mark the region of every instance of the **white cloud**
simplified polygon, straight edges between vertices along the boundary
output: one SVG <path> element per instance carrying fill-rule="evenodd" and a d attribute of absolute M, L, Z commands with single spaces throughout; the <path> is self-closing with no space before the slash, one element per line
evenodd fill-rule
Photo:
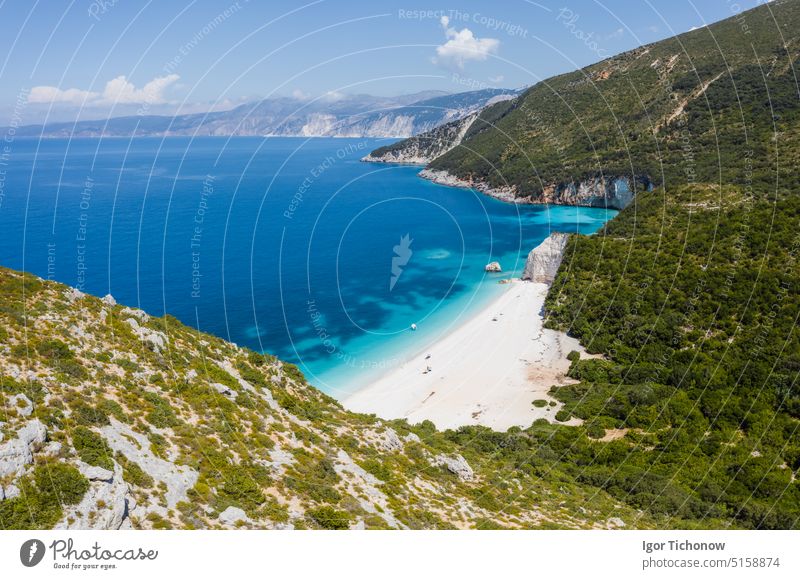
<path fill-rule="evenodd" d="M 297 100 L 306 100 L 310 98 L 310 95 L 306 93 L 300 89 L 295 89 L 292 93 L 292 97 Z"/>
<path fill-rule="evenodd" d="M 442 16 L 440 21 L 448 41 L 436 48 L 437 56 L 432 59 L 435 64 L 451 68 L 463 69 L 466 62 L 471 60 L 478 61 L 485 61 L 489 55 L 497 52 L 500 43 L 498 39 L 488 38 L 476 38 L 470 29 L 464 28 L 459 31 L 454 28 L 449 27 L 449 20 L 448 16 Z"/>
<path fill-rule="evenodd" d="M 50 86 L 36 86 L 31 89 L 28 95 L 28 103 L 67 103 L 77 105 L 87 102 L 98 97 L 98 93 L 76 89 L 72 89 L 62 90 L 56 87 Z"/>
<path fill-rule="evenodd" d="M 120 76 L 108 82 L 102 96 L 102 100 L 107 104 L 163 104 L 167 102 L 163 92 L 180 78 L 177 74 L 172 74 L 162 77 L 156 77 L 139 90 L 124 76 Z"/>
<path fill-rule="evenodd" d="M 623 28 L 618 28 L 613 32 L 607 35 L 605 39 L 612 39 L 621 37 L 625 34 Z"/>
<path fill-rule="evenodd" d="M 492 76 L 488 77 L 488 80 L 492 83 L 499 83 L 503 81 L 505 76 L 501 75 L 496 75 L 498 76 Z"/>
<path fill-rule="evenodd" d="M 124 76 L 119 76 L 107 82 L 102 93 L 73 88 L 63 90 L 57 87 L 49 86 L 38 86 L 31 89 L 28 98 L 29 103 L 64 103 L 73 105 L 92 106 L 97 106 L 137 104 L 146 104 L 153 105 L 164 104 L 168 102 L 164 94 L 167 88 L 174 84 L 180 78 L 176 73 L 161 77 L 156 77 L 139 89 Z"/>

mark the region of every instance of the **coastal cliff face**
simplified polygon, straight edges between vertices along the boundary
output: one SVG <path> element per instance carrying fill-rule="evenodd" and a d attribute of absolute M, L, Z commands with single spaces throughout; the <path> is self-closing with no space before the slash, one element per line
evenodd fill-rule
<path fill-rule="evenodd" d="M 569 235 L 565 233 L 553 233 L 529 253 L 523 273 L 521 278 L 536 283 L 545 283 L 549 284 L 553 282 L 563 259 L 565 249 L 569 240 Z"/>
<path fill-rule="evenodd" d="M 636 190 L 649 190 L 653 187 L 648 178 L 632 179 L 625 177 L 608 177 L 588 179 L 577 183 L 557 184 L 548 185 L 541 193 L 535 194 L 522 192 L 515 184 L 502 187 L 492 187 L 481 180 L 457 177 L 445 171 L 427 168 L 420 172 L 421 177 L 443 185 L 474 189 L 490 196 L 506 202 L 522 204 L 548 204 L 599 207 L 622 210 L 633 201 Z"/>
<path fill-rule="evenodd" d="M 477 117 L 477 112 L 460 119 L 443 125 L 406 140 L 396 145 L 391 145 L 377 149 L 362 159 L 366 162 L 401 163 L 406 164 L 427 164 L 460 144 L 472 124 Z"/>

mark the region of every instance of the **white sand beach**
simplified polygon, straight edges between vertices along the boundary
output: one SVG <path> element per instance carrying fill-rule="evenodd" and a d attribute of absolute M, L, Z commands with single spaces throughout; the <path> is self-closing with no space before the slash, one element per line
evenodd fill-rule
<path fill-rule="evenodd" d="M 548 288 L 547 284 L 514 280 L 500 296 L 473 317 L 401 367 L 393 370 L 373 383 L 342 400 L 343 405 L 350 410 L 375 414 L 383 418 L 407 418 L 411 424 L 430 419 L 438 428 L 456 428 L 463 425 L 484 425 L 502 432 L 512 426 L 528 427 L 537 417 L 552 420 L 559 406 L 538 408 L 531 403 L 537 399 L 551 400 L 547 393 L 552 385 L 570 383 L 565 374 L 570 365 L 565 356 L 572 350 L 584 352 L 578 341 L 562 333 L 542 328 L 541 312 Z"/>

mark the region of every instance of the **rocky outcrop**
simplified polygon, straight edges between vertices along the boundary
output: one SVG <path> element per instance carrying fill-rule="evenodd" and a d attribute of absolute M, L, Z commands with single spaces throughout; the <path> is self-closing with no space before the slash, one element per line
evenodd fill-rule
<path fill-rule="evenodd" d="M 473 189 L 487 195 L 506 202 L 521 204 L 547 204 L 597 207 L 621 210 L 631 203 L 637 190 L 652 189 L 652 184 L 648 178 L 643 177 L 632 180 L 627 177 L 613 177 L 591 178 L 579 182 L 552 184 L 545 187 L 541 193 L 536 194 L 526 193 L 520 190 L 514 185 L 499 187 L 491 187 L 481 180 L 460 178 L 446 171 L 426 168 L 419 173 L 421 177 L 442 185 Z"/>
<path fill-rule="evenodd" d="M 219 515 L 218 520 L 223 526 L 230 527 L 236 527 L 238 522 L 245 523 L 249 523 L 250 519 L 242 508 L 230 506 Z"/>
<path fill-rule="evenodd" d="M 608 208 L 622 210 L 632 202 L 636 190 L 651 189 L 652 185 L 648 178 L 643 177 L 632 180 L 628 177 L 618 176 L 614 177 L 597 177 L 577 182 L 554 184 L 545 187 L 540 197 L 531 202 Z"/>
<path fill-rule="evenodd" d="M 474 113 L 461 119 L 448 123 L 429 131 L 395 144 L 377 149 L 364 157 L 361 161 L 372 162 L 415 164 L 424 165 L 459 145 L 467 132 L 479 114 Z"/>
<path fill-rule="evenodd" d="M 8 398 L 7 406 L 14 409 L 20 416 L 27 417 L 33 413 L 33 403 L 24 393 L 18 393 Z"/>
<path fill-rule="evenodd" d="M 0 445 L 0 478 L 9 476 L 14 477 L 22 473 L 26 465 L 33 461 L 33 453 L 41 448 L 46 439 L 47 431 L 43 423 L 37 419 L 33 419 L 17 431 L 17 437 Z"/>
<path fill-rule="evenodd" d="M 166 346 L 167 342 L 167 338 L 165 334 L 159 331 L 151 329 L 144 325 L 140 325 L 135 318 L 132 317 L 124 320 L 131 328 L 134 334 L 153 351 L 160 353 Z"/>
<path fill-rule="evenodd" d="M 76 530 L 94 529 L 105 530 L 115 530 L 123 528 L 125 522 L 130 527 L 128 516 L 135 506 L 135 501 L 130 492 L 130 486 L 122 479 L 122 469 L 118 464 L 114 464 L 114 472 L 98 467 L 83 464 L 79 464 L 79 471 L 91 481 L 90 486 L 79 504 L 66 509 L 61 521 L 54 527 L 55 529 Z"/>
<path fill-rule="evenodd" d="M 500 262 L 495 261 L 490 263 L 485 266 L 485 271 L 488 272 L 502 272 L 502 269 L 499 263 Z"/>
<path fill-rule="evenodd" d="M 177 465 L 170 461 L 157 457 L 152 450 L 149 438 L 133 430 L 128 426 L 111 417 L 109 425 L 103 427 L 101 431 L 109 446 L 114 452 L 120 452 L 129 460 L 135 463 L 145 472 L 159 483 L 163 483 L 166 488 L 164 495 L 165 503 L 168 508 L 174 508 L 177 503 L 186 500 L 186 494 L 197 482 L 199 473 L 186 465 Z"/>
<path fill-rule="evenodd" d="M 522 279 L 531 281 L 535 283 L 552 283 L 555 278 L 559 267 L 563 258 L 564 251 L 569 239 L 569 235 L 564 233 L 553 233 L 529 253 L 524 270 L 522 275 Z"/>
<path fill-rule="evenodd" d="M 463 179 L 455 176 L 446 171 L 429 169 L 425 169 L 420 172 L 419 176 L 441 185 L 456 187 L 473 189 L 487 195 L 509 203 L 531 203 L 531 200 L 520 197 L 515 186 L 499 187 L 492 187 L 481 181 L 470 179 Z"/>
<path fill-rule="evenodd" d="M 432 466 L 443 466 L 449 471 L 456 475 L 461 481 L 471 481 L 474 477 L 474 471 L 463 457 L 459 454 L 452 456 L 442 454 L 435 456 L 431 461 Z"/>

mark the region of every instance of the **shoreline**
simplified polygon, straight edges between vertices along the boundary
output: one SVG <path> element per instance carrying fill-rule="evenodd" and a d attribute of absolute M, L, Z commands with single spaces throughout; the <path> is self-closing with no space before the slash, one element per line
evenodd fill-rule
<path fill-rule="evenodd" d="M 543 328 L 542 309 L 550 284 L 529 282 L 515 279 L 495 298 L 463 323 L 403 364 L 341 400 L 344 407 L 351 411 L 374 414 L 385 419 L 406 419 L 412 423 L 429 420 L 441 429 L 480 424 L 502 432 L 513 426 L 528 427 L 535 419 L 544 418 L 552 421 L 561 405 L 548 395 L 551 386 L 575 383 L 565 375 L 571 363 L 565 358 L 570 351 L 585 352 L 577 340 L 563 333 Z M 533 400 L 547 400 L 545 407 L 534 407 Z M 578 424 L 580 420 L 572 419 L 568 424 Z"/>

